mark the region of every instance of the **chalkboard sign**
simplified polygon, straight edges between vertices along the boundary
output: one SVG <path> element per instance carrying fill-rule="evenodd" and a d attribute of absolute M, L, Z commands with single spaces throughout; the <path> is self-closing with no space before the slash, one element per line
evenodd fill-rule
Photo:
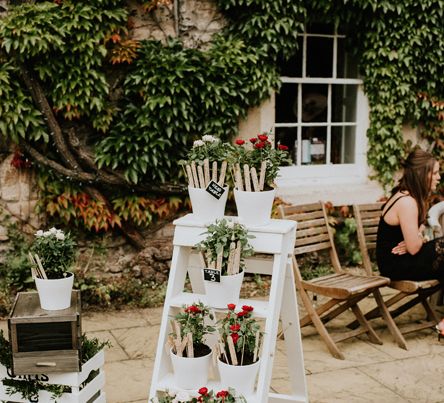
<path fill-rule="evenodd" d="M 206 191 L 212 195 L 215 198 L 219 200 L 225 191 L 226 190 L 215 182 L 211 180 L 208 185 L 206 189 Z"/>
<path fill-rule="evenodd" d="M 216 269 L 204 268 L 204 280 L 206 280 L 212 282 L 219 282 L 219 284 L 221 280 L 220 275 L 221 277 L 221 271 Z"/>

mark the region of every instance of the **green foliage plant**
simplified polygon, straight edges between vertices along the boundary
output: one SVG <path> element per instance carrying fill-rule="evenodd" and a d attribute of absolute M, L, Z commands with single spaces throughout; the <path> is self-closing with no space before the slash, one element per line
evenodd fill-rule
<path fill-rule="evenodd" d="M 221 275 L 228 275 L 228 269 L 230 253 L 235 246 L 239 245 L 241 250 L 240 255 L 240 270 L 243 270 L 245 266 L 245 258 L 253 255 L 254 251 L 249 241 L 255 236 L 249 235 L 246 227 L 239 223 L 224 218 L 216 220 L 216 222 L 208 226 L 205 239 L 196 245 L 197 249 L 205 255 L 208 263 L 215 265 L 218 260 L 218 256 L 222 256 Z"/>
<path fill-rule="evenodd" d="M 66 273 L 71 267 L 75 260 L 76 254 L 76 244 L 70 233 L 65 233 L 61 230 L 54 227 L 46 231 L 38 230 L 35 235 L 35 238 L 30 248 L 31 253 L 38 255 L 49 279 L 65 278 Z"/>
<path fill-rule="evenodd" d="M 242 167 L 246 164 L 251 168 L 255 168 L 258 175 L 260 173 L 262 164 L 265 163 L 265 190 L 274 188 L 275 186 L 274 182 L 278 175 L 280 166 L 290 165 L 291 161 L 289 155 L 287 146 L 279 144 L 276 149 L 269 140 L 269 135 L 263 133 L 251 138 L 247 141 L 238 138 L 235 143 L 236 145 L 231 157 L 232 171 L 236 165 Z"/>

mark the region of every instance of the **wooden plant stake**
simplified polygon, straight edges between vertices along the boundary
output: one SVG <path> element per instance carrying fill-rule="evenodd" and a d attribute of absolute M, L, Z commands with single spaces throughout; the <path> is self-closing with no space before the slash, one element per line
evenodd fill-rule
<path fill-rule="evenodd" d="M 199 178 L 200 188 L 204 189 L 205 187 L 205 180 L 202 166 L 200 165 L 198 165 L 197 168 Z"/>
<path fill-rule="evenodd" d="M 259 189 L 261 192 L 264 188 L 265 181 L 266 165 L 266 161 L 262 161 L 261 165 L 259 183 Z"/>
<path fill-rule="evenodd" d="M 240 262 L 242 246 L 240 241 L 237 241 L 237 245 L 235 249 L 234 259 L 233 266 L 233 274 L 238 274 L 240 269 Z"/>
<path fill-rule="evenodd" d="M 210 167 L 209 160 L 207 157 L 204 161 L 204 172 L 205 188 L 207 187 L 210 181 Z"/>
<path fill-rule="evenodd" d="M 228 365 L 229 361 L 225 350 L 224 343 L 221 341 L 219 341 L 219 346 L 221 353 L 225 359 L 225 361 Z"/>
<path fill-rule="evenodd" d="M 39 273 L 40 278 L 45 279 L 47 279 L 47 276 L 44 269 L 40 259 L 38 255 L 39 254 L 35 254 L 35 260 L 37 264 L 38 268 L 37 272 Z"/>
<path fill-rule="evenodd" d="M 258 330 L 256 333 L 255 340 L 255 344 L 253 358 L 253 362 L 256 362 L 258 357 L 259 345 L 259 341 L 260 333 Z"/>
<path fill-rule="evenodd" d="M 254 166 L 253 168 L 252 166 L 251 171 L 251 177 L 253 185 L 254 191 L 257 192 L 260 190 L 259 182 L 258 179 L 257 172 Z"/>
<path fill-rule="evenodd" d="M 193 339 L 193 335 L 191 332 L 187 334 L 187 357 L 189 358 L 193 358 L 194 356 Z"/>
<path fill-rule="evenodd" d="M 225 179 L 227 167 L 227 161 L 223 161 L 221 167 L 219 181 L 217 182 L 219 186 L 224 186 Z"/>
<path fill-rule="evenodd" d="M 199 181 L 196 166 L 196 165 L 195 161 L 192 161 L 191 165 L 191 169 L 194 183 L 196 188 L 200 188 Z"/>
<path fill-rule="evenodd" d="M 240 365 L 242 366 L 243 364 L 244 353 L 245 347 L 245 338 L 244 336 L 242 346 L 241 361 Z"/>
<path fill-rule="evenodd" d="M 222 271 L 223 257 L 223 248 L 221 252 L 217 254 L 216 269 Z"/>
<path fill-rule="evenodd" d="M 237 366 L 238 364 L 237 356 L 236 355 L 235 348 L 233 340 L 229 335 L 227 338 L 227 342 L 229 349 L 230 356 L 232 364 Z"/>
<path fill-rule="evenodd" d="M 242 191 L 244 190 L 243 185 L 241 172 L 239 163 L 238 165 L 237 163 L 235 166 L 235 177 L 237 188 L 238 190 Z"/>
<path fill-rule="evenodd" d="M 174 349 L 175 343 L 174 345 L 174 340 L 171 335 L 169 335 L 166 343 L 165 344 L 165 349 L 168 354 L 170 350 L 172 347 L 174 351 Z"/>
<path fill-rule="evenodd" d="M 217 161 L 213 161 L 212 166 L 212 180 L 217 183 Z"/>
<path fill-rule="evenodd" d="M 227 274 L 231 275 L 234 274 L 234 270 L 233 269 L 235 253 L 236 246 L 235 242 L 231 242 L 230 244 L 230 248 L 227 266 Z"/>
<path fill-rule="evenodd" d="M 248 165 L 246 163 L 243 167 L 244 172 L 245 190 L 249 192 L 251 192 L 250 174 L 250 169 Z"/>
<path fill-rule="evenodd" d="M 200 251 L 198 255 L 199 255 L 199 260 L 202 268 L 204 268 L 208 267 L 206 261 L 205 262 L 205 257 L 203 253 L 203 252 Z"/>
<path fill-rule="evenodd" d="M 188 179 L 188 183 L 190 187 L 199 187 L 194 184 L 194 183 L 192 171 L 190 165 L 186 165 L 186 172 Z"/>

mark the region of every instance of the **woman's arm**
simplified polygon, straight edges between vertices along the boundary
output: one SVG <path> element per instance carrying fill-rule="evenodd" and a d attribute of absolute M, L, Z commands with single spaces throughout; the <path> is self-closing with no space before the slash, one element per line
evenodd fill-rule
<path fill-rule="evenodd" d="M 398 201 L 396 211 L 402 231 L 406 249 L 409 254 L 414 255 L 419 252 L 423 245 L 423 240 L 418 225 L 418 209 L 416 201 L 412 197 L 408 196 L 409 197 L 404 197 Z"/>

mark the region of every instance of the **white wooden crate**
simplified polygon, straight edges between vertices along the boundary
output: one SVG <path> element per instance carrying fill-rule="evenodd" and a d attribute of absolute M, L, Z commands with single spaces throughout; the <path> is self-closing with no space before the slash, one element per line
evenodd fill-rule
<path fill-rule="evenodd" d="M 80 372 L 60 373 L 45 375 L 42 380 L 42 375 L 32 375 L 11 377 L 8 373 L 6 367 L 0 365 L 0 401 L 5 400 L 11 402 L 24 403 L 28 403 L 28 400 L 22 398 L 19 393 L 11 395 L 6 394 L 6 388 L 1 381 L 6 378 L 19 380 L 29 378 L 40 379 L 42 383 L 56 385 L 62 385 L 71 387 L 71 393 L 64 393 L 60 398 L 56 398 L 58 403 L 85 403 L 89 402 L 102 403 L 106 402 L 105 394 L 103 390 L 105 383 L 105 376 L 103 368 L 104 364 L 104 351 L 102 350 L 83 364 Z M 41 391 L 38 396 L 38 400 L 34 401 L 44 403 L 51 402 L 51 394 L 46 391 Z M 99 372 L 94 379 L 85 386 L 80 389 L 80 385 L 87 379 L 90 373 L 97 369 Z M 93 400 L 90 399 L 97 395 Z"/>

